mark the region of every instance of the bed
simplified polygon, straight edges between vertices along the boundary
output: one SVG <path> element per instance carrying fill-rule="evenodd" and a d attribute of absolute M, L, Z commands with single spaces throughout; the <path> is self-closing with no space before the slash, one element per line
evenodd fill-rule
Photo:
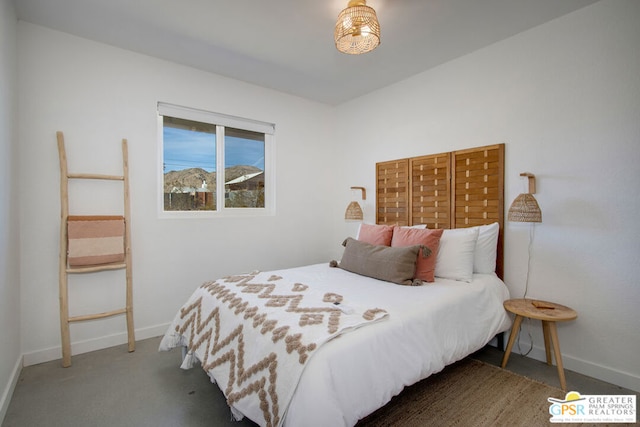
<path fill-rule="evenodd" d="M 182 346 L 188 348 L 181 367 L 188 369 L 199 363 L 224 393 L 235 418 L 247 417 L 262 426 L 351 426 L 386 403 L 406 386 L 413 384 L 480 349 L 495 336 L 509 328 L 510 320 L 502 305 L 510 294 L 501 279 L 502 206 L 486 200 L 479 202 L 483 209 L 467 209 L 467 216 L 456 212 L 456 185 L 474 191 L 474 187 L 454 179 L 458 173 L 469 176 L 482 176 L 456 170 L 457 152 L 477 158 L 477 152 L 483 152 L 485 161 L 462 161 L 469 167 L 481 167 L 486 173 L 481 182 L 494 183 L 487 175 L 503 174 L 502 165 L 493 173 L 486 158 L 498 149 L 500 164 L 503 160 L 504 145 L 450 153 L 445 167 L 438 155 L 436 176 L 444 166 L 449 177 L 447 214 L 427 215 L 423 205 L 434 202 L 423 196 L 416 196 L 415 171 L 405 187 L 397 186 L 396 193 L 406 191 L 408 197 L 395 197 L 395 206 L 385 201 L 393 191 L 383 191 L 381 164 L 377 165 L 377 224 L 362 224 L 356 238 L 345 239 L 342 260 L 283 270 L 242 274 L 203 283 L 180 309 L 160 344 L 160 351 Z M 408 171 L 416 164 L 431 177 L 434 167 L 424 167 L 424 156 L 417 162 L 406 158 Z M 502 179 L 498 179 L 499 189 L 484 187 L 485 199 L 502 195 Z M 424 179 L 419 191 L 427 193 Z M 461 197 L 467 205 L 472 198 Z M 438 223 L 426 221 L 428 215 Z"/>

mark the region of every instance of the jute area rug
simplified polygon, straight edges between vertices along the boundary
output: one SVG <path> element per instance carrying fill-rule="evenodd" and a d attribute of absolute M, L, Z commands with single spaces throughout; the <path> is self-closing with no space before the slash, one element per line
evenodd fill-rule
<path fill-rule="evenodd" d="M 356 427 L 406 426 L 459 426 L 463 427 L 482 426 L 545 426 L 550 425 L 549 403 L 546 398 L 564 399 L 565 393 L 561 390 L 485 363 L 470 359 L 465 359 L 446 368 L 441 372 L 405 389 L 401 394 L 393 398 L 387 405 L 360 421 Z"/>

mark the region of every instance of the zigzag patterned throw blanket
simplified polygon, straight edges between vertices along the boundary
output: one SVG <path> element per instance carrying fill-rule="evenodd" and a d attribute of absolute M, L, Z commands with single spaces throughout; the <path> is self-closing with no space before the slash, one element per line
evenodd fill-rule
<path fill-rule="evenodd" d="M 249 275 L 233 276 L 202 284 L 180 310 L 160 344 L 160 350 L 167 350 L 179 346 L 187 346 L 188 352 L 182 367 L 188 370 L 197 358 L 213 380 L 217 381 L 235 415 L 245 415 L 262 426 L 280 426 L 305 365 L 313 353 L 320 345 L 349 330 L 380 320 L 388 315 L 385 310 L 374 308 L 362 311 L 341 309 L 342 296 L 336 293 L 319 293 L 305 284 L 291 282 L 269 273 L 254 273 Z"/>

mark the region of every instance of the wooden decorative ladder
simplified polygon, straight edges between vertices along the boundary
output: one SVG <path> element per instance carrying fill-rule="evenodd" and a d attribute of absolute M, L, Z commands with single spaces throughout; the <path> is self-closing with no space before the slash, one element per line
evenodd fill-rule
<path fill-rule="evenodd" d="M 63 358 L 62 365 L 68 368 L 71 364 L 70 323 L 99 319 L 126 314 L 128 341 L 128 351 L 132 353 L 135 349 L 135 342 L 133 316 L 133 306 L 130 223 L 129 183 L 128 172 L 128 148 L 126 139 L 122 139 L 123 175 L 109 175 L 82 173 L 68 173 L 67 162 L 63 133 L 59 131 L 57 135 L 57 140 L 60 162 L 61 179 L 60 183 L 61 203 L 60 245 L 59 268 L 59 290 L 62 354 Z M 68 275 L 92 273 L 120 269 L 126 269 L 126 307 L 100 313 L 96 313 L 73 316 L 69 316 L 69 306 Z M 92 227 L 102 220 L 124 221 L 123 239 L 122 256 L 115 261 L 111 260 L 107 257 L 98 257 L 95 264 L 85 262 L 92 257 L 84 257 L 84 262 L 70 263 L 69 256 L 70 245 L 69 236 L 69 221 L 82 220 L 87 223 L 93 221 Z M 70 179 L 123 181 L 124 211 L 123 216 L 111 216 L 75 217 L 69 215 L 69 198 L 68 183 Z M 110 237 L 105 239 L 113 246 L 114 239 Z M 100 241 L 100 238 L 93 238 L 93 242 Z"/>

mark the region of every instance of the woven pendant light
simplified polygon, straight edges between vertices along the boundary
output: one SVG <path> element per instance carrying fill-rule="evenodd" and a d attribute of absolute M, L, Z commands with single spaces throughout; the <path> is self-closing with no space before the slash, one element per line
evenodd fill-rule
<path fill-rule="evenodd" d="M 508 220 L 514 222 L 542 222 L 542 215 L 541 210 L 533 194 L 535 191 L 535 175 L 528 173 L 521 173 L 520 176 L 524 176 L 528 178 L 529 182 L 529 192 L 518 195 L 511 205 L 508 211 Z"/>
<path fill-rule="evenodd" d="M 375 10 L 366 5 L 366 0 L 350 0 L 347 7 L 339 13 L 334 32 L 334 38 L 337 49 L 341 52 L 348 54 L 361 54 L 374 50 L 380 43 L 380 27 Z"/>
<path fill-rule="evenodd" d="M 346 210 L 345 215 L 345 220 L 362 221 L 364 217 L 362 209 L 360 205 L 357 201 L 351 201 Z M 350 190 L 361 190 L 361 196 L 362 200 L 366 200 L 366 190 L 364 187 L 352 186 Z"/>
<path fill-rule="evenodd" d="M 363 212 L 358 202 L 354 201 L 352 201 L 348 206 L 345 213 L 345 220 L 363 221 Z"/>
<path fill-rule="evenodd" d="M 511 205 L 508 212 L 508 220 L 514 222 L 542 222 L 542 216 L 540 208 L 534 196 L 528 193 L 523 193 L 518 195 Z"/>

